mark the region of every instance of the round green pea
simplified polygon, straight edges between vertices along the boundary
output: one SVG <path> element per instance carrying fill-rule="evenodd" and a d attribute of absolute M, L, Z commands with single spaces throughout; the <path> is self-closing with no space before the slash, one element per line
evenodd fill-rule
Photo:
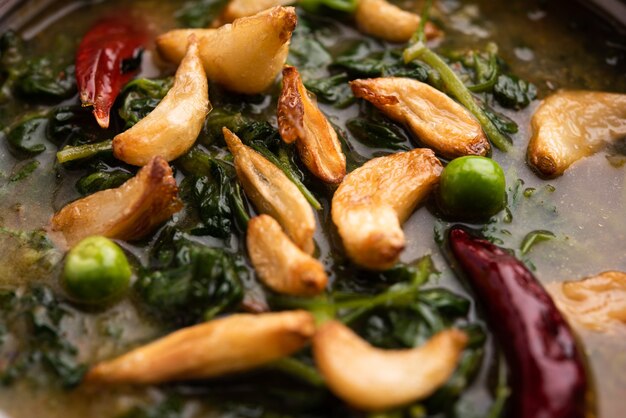
<path fill-rule="evenodd" d="M 506 182 L 504 173 L 499 164 L 490 158 L 475 156 L 465 156 L 451 161 L 443 171 L 440 179 L 439 194 L 439 202 L 444 212 L 456 217 L 464 219 L 472 219 L 489 217 L 499 212 L 506 206 Z"/>
<path fill-rule="evenodd" d="M 79 302 L 88 303 L 106 303 L 122 295 L 129 288 L 131 273 L 131 269 L 125 254 L 119 246 L 109 239 L 99 236 L 92 236 L 81 241 L 71 249 L 66 258 L 62 278 L 64 286 L 70 296 Z"/>

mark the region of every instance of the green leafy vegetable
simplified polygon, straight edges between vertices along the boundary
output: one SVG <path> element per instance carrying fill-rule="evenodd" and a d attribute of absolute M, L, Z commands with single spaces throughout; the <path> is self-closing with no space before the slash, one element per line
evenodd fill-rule
<path fill-rule="evenodd" d="M 183 418 L 184 406 L 183 400 L 175 396 L 166 398 L 165 400 L 155 405 L 147 406 L 137 406 L 117 417 L 118 418 Z"/>
<path fill-rule="evenodd" d="M 526 107 L 530 102 L 536 98 L 537 94 L 536 87 L 532 84 L 516 77 L 512 75 L 500 75 L 497 80 L 493 88 L 493 93 L 495 98 L 502 106 L 518 110 Z"/>
<path fill-rule="evenodd" d="M 83 195 L 89 195 L 104 190 L 118 187 L 133 177 L 132 173 L 124 169 L 119 168 L 114 169 L 102 162 L 95 163 L 95 171 L 82 177 L 77 181 L 76 186 L 77 191 Z"/>
<path fill-rule="evenodd" d="M 356 9 L 358 5 L 358 0 L 299 0 L 298 4 L 306 10 L 313 12 L 319 12 L 321 9 L 326 8 L 338 11 L 349 13 L 353 13 Z"/>
<path fill-rule="evenodd" d="M 424 82 L 428 81 L 429 75 L 428 68 L 419 62 L 413 61 L 405 63 L 403 59 L 403 51 L 399 49 L 386 50 L 382 51 L 373 51 L 380 46 L 366 42 L 359 42 L 337 57 L 333 62 L 333 67 L 340 68 L 348 72 L 351 78 L 366 77 L 366 78 L 390 76 L 412 78 Z"/>
<path fill-rule="evenodd" d="M 243 272 L 230 254 L 220 248 L 210 248 L 186 238 L 182 233 L 166 229 L 155 246 L 154 257 L 157 261 L 156 266 L 142 273 L 136 283 L 135 288 L 148 311 L 154 315 L 175 324 L 184 325 L 211 319 L 225 310 L 236 307 L 242 299 L 243 289 L 240 278 Z"/>
<path fill-rule="evenodd" d="M 69 307 L 59 301 L 50 289 L 45 287 L 35 287 L 22 294 L 12 291 L 0 291 L 0 327 L 10 334 L 14 336 L 14 341 L 19 341 L 19 347 L 10 348 L 4 344 L 8 339 L 4 338 L 0 347 L 4 359 L 9 360 L 0 366 L 0 381 L 5 384 L 10 384 L 18 379 L 26 377 L 40 380 L 45 377 L 40 374 L 43 371 L 65 387 L 72 387 L 78 384 L 81 380 L 86 368 L 77 362 L 76 357 L 78 352 L 77 348 L 66 339 L 63 329 L 63 319 L 72 313 Z M 12 355 L 6 356 L 6 349 L 11 349 Z"/>
<path fill-rule="evenodd" d="M 0 98 L 7 99 L 13 91 L 21 98 L 28 100 L 44 99 L 48 100 L 52 99 L 61 100 L 71 97 L 76 91 L 76 86 L 73 65 L 64 64 L 62 60 L 49 58 L 45 56 L 28 59 L 25 54 L 27 50 L 24 41 L 13 31 L 6 31 L 0 39 L 0 83 L 1 87 Z"/>
<path fill-rule="evenodd" d="M 48 121 L 47 118 L 41 117 L 39 114 L 27 116 L 15 125 L 6 133 L 6 138 L 12 150 L 21 155 L 28 157 L 42 153 L 46 150 L 45 141 L 46 143 L 46 129 Z"/>
<path fill-rule="evenodd" d="M 350 119 L 346 122 L 346 126 L 354 138 L 365 145 L 370 147 L 390 149 L 391 150 L 411 150 L 409 139 L 404 130 L 384 116 L 378 109 L 368 104 L 366 104 L 359 117 Z"/>
<path fill-rule="evenodd" d="M 31 160 L 19 167 L 19 170 L 12 175 L 9 180 L 11 182 L 15 182 L 23 180 L 27 178 L 40 166 L 40 162 L 36 160 Z"/>
<path fill-rule="evenodd" d="M 55 108 L 51 115 L 47 131 L 48 139 L 57 144 L 73 146 L 93 143 L 114 137 L 112 130 L 104 130 L 97 124 L 90 109 L 77 105 L 70 106 L 62 106 Z"/>
<path fill-rule="evenodd" d="M 227 4 L 228 0 L 194 0 L 194 1 L 186 1 L 181 10 L 176 13 L 176 17 L 184 27 L 193 28 L 204 28 L 209 27 L 211 23 L 219 14 L 223 7 Z"/>
<path fill-rule="evenodd" d="M 55 67 L 49 59 L 42 58 L 28 62 L 20 75 L 16 80 L 14 90 L 21 96 L 28 98 L 34 98 L 41 97 L 46 98 L 63 99 L 68 98 L 76 93 L 76 84 L 74 72 L 74 66 L 70 65 L 59 71 Z"/>
<path fill-rule="evenodd" d="M 154 110 L 173 85 L 173 76 L 161 79 L 150 79 L 142 78 L 133 80 L 125 86 L 122 92 L 122 104 L 118 112 L 120 116 L 126 123 L 126 128 L 130 128 Z"/>
<path fill-rule="evenodd" d="M 305 83 L 306 88 L 317 96 L 320 101 L 333 104 L 336 108 L 344 108 L 352 104 L 355 100 L 351 89 L 348 83 L 349 80 L 347 74 L 341 73 L 333 76 L 317 79 L 310 80 Z"/>
<path fill-rule="evenodd" d="M 221 238 L 228 238 L 232 232 L 235 213 L 240 204 L 234 200 L 240 198 L 235 187 L 236 181 L 234 174 L 228 175 L 223 167 L 213 162 L 211 166 L 212 176 L 192 177 L 186 177 L 182 190 L 187 190 L 191 200 L 198 210 L 200 218 L 203 224 L 202 228 L 194 230 L 194 234 L 207 234 Z M 244 211 L 245 227 L 249 215 Z"/>

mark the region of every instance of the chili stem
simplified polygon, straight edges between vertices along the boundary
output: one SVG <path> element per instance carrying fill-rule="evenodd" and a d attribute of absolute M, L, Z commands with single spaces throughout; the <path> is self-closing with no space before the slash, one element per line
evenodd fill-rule
<path fill-rule="evenodd" d="M 62 164 L 68 162 L 91 157 L 96 155 L 99 153 L 112 150 L 112 143 L 111 139 L 106 141 L 91 144 L 87 144 L 79 146 L 67 147 L 56 153 L 58 162 Z"/>

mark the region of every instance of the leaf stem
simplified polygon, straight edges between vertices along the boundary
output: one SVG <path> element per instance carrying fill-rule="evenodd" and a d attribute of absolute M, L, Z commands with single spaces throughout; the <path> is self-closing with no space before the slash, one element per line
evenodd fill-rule
<path fill-rule="evenodd" d="M 64 148 L 56 154 L 58 162 L 62 164 L 71 161 L 93 157 L 99 153 L 112 150 L 112 140 L 109 140 L 101 142 L 76 146 L 68 146 Z"/>

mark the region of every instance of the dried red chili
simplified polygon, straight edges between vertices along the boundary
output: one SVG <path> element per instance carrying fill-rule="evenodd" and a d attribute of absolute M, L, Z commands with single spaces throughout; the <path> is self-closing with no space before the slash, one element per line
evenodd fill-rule
<path fill-rule="evenodd" d="M 455 257 L 470 283 L 504 352 L 510 370 L 511 400 L 509 417 L 522 418 L 585 418 L 587 405 L 585 401 L 588 388 L 588 380 L 582 355 L 578 348 L 573 333 L 550 297 L 530 271 L 516 258 L 504 250 L 484 240 L 475 238 L 457 226 L 450 231 L 450 246 Z"/>
<path fill-rule="evenodd" d="M 110 111 L 117 96 L 125 84 L 138 72 L 140 56 L 149 38 L 143 22 L 126 13 L 114 17 L 105 18 L 99 21 L 89 30 L 80 43 L 76 59 L 76 74 L 80 97 L 83 106 L 94 106 L 93 112 L 100 126 L 104 128 L 108 128 Z"/>

